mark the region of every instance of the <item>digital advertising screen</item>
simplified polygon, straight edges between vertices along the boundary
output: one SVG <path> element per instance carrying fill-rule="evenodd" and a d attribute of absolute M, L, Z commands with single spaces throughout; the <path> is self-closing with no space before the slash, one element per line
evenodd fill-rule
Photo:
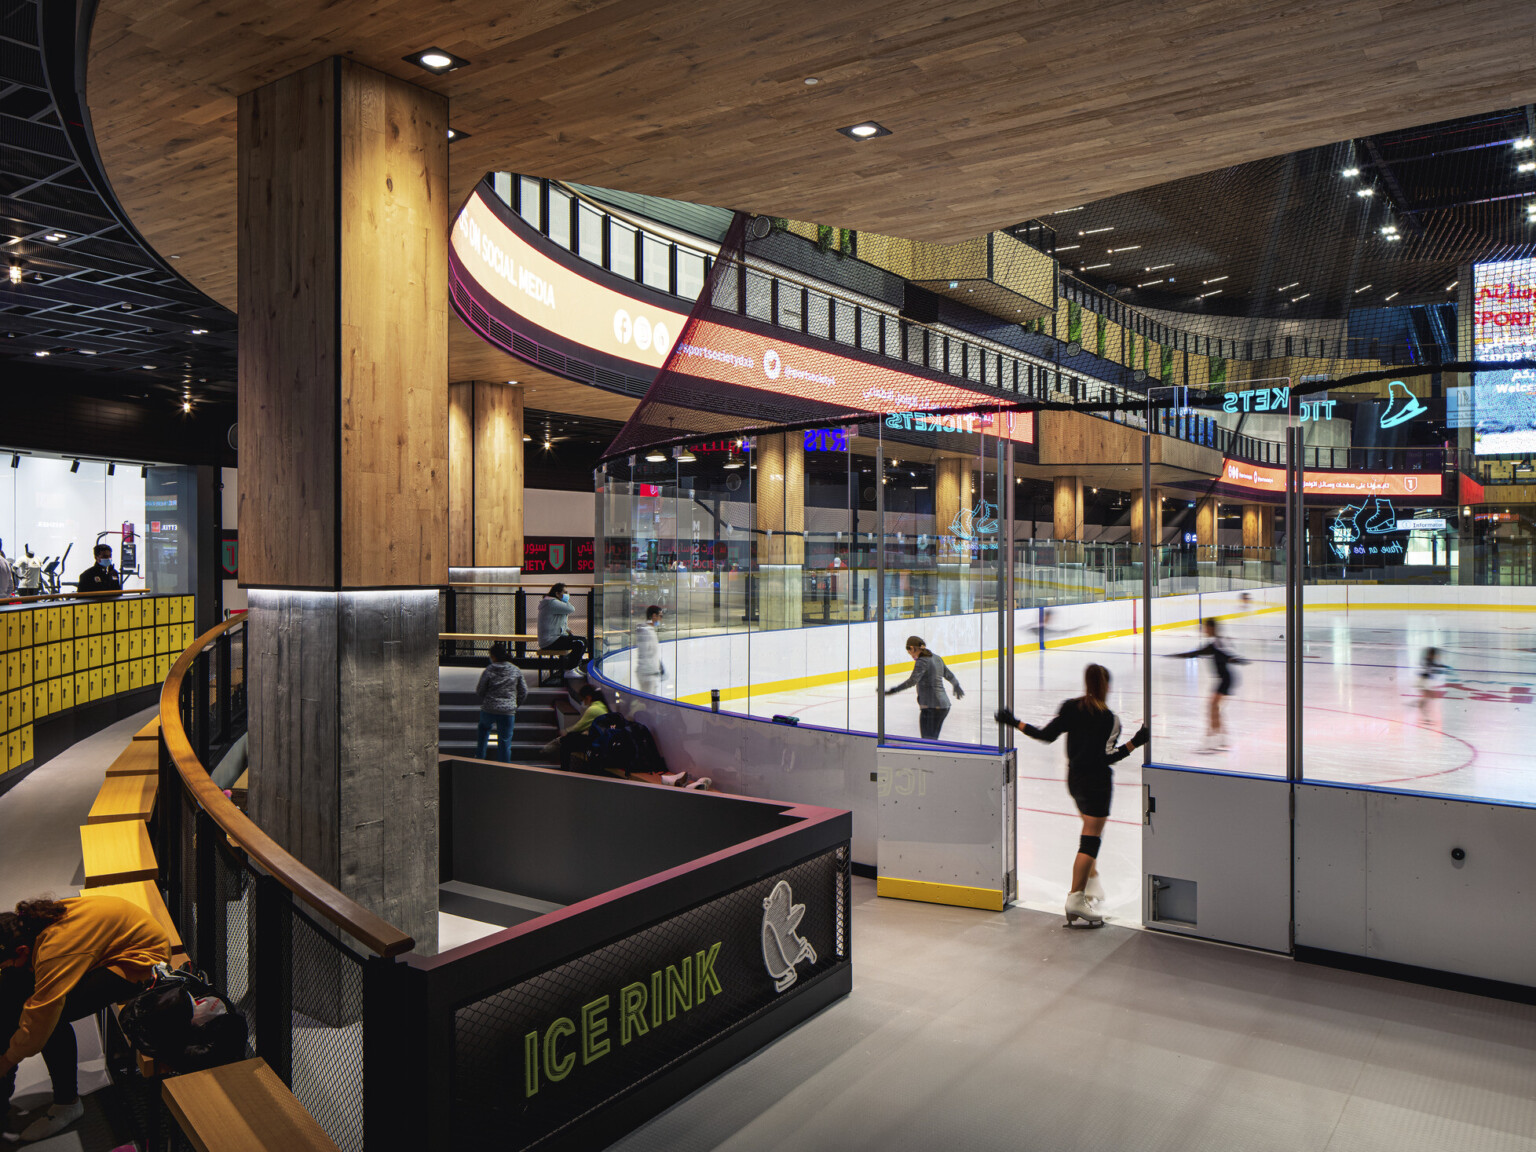
<path fill-rule="evenodd" d="M 1536 327 L 1533 323 L 1533 307 L 1536 303 L 1536 258 L 1475 264 L 1473 274 L 1473 355 L 1476 360 L 1495 361 L 1536 357 Z M 1474 450 L 1477 455 L 1530 454 L 1536 450 L 1536 371 L 1528 369 L 1476 372 L 1474 380 Z"/>

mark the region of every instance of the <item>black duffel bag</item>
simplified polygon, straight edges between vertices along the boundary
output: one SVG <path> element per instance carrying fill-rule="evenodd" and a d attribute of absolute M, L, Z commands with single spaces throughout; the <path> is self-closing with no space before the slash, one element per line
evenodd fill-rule
<path fill-rule="evenodd" d="M 125 1037 L 136 1050 L 167 1065 L 176 1073 L 193 1072 L 245 1059 L 248 1031 L 246 1019 L 225 996 L 215 990 L 204 978 L 188 969 L 175 970 L 162 963 L 156 966 L 151 986 L 122 1005 L 117 1018 Z"/>

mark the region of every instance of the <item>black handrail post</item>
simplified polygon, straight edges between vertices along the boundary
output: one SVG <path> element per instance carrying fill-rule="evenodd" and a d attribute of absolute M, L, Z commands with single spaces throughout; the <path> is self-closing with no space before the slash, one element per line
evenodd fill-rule
<path fill-rule="evenodd" d="M 270 876 L 256 875 L 253 898 L 255 923 L 250 982 L 255 994 L 255 1028 L 258 1053 L 269 1064 L 284 1083 L 292 1085 L 292 929 L 294 912 L 291 894 L 283 884 Z"/>
<path fill-rule="evenodd" d="M 515 593 L 515 631 L 520 634 L 526 634 L 527 628 L 527 617 L 526 590 L 520 586 Z"/>
<path fill-rule="evenodd" d="M 231 666 L 232 662 L 231 643 L 231 634 L 227 631 L 217 639 L 215 683 L 219 720 L 220 744 L 231 744 L 230 734 L 232 730 L 233 712 L 231 696 L 232 688 Z"/>

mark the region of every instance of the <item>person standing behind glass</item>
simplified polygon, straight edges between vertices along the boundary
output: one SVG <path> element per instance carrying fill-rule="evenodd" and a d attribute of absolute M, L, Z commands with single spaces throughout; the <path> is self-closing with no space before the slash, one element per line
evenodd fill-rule
<path fill-rule="evenodd" d="M 885 691 L 888 697 L 915 684 L 919 709 L 919 724 L 921 739 L 937 740 L 951 705 L 943 683 L 946 678 L 954 685 L 956 699 L 963 699 L 964 692 L 956 677 L 946 666 L 942 658 L 928 649 L 922 637 L 910 636 L 906 643 L 906 649 L 915 661 L 913 671 L 906 681 Z"/>
<path fill-rule="evenodd" d="M 526 698 L 528 691 L 525 679 L 520 669 L 510 663 L 510 653 L 506 644 L 497 641 L 490 648 L 490 663 L 483 671 L 475 690 L 480 707 L 476 758 L 488 759 L 489 736 L 494 730 L 497 740 L 496 759 L 503 762 L 511 762 L 511 742 L 517 708 Z"/>
<path fill-rule="evenodd" d="M 541 650 L 567 650 L 572 654 L 563 665 L 562 671 L 579 666 L 585 653 L 585 644 L 582 639 L 571 634 L 569 630 L 569 618 L 573 611 L 564 582 L 559 582 L 552 587 L 549 594 L 540 600 L 538 606 L 538 641 Z"/>
<path fill-rule="evenodd" d="M 94 550 L 95 562 L 92 567 L 82 572 L 78 579 L 77 590 L 82 593 L 95 592 L 122 591 L 122 584 L 119 574 L 112 564 L 112 548 L 105 544 L 97 544 Z"/>
<path fill-rule="evenodd" d="M 666 670 L 661 658 L 657 629 L 662 622 L 663 610 L 659 605 L 651 605 L 646 609 L 645 622 L 636 629 L 636 669 L 640 690 L 651 695 L 658 694 Z"/>

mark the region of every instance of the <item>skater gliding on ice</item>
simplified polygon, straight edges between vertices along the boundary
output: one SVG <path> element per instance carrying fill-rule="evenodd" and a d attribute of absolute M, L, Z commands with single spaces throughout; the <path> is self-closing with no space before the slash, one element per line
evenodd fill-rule
<path fill-rule="evenodd" d="M 926 740 L 937 740 L 952 705 L 942 683 L 946 679 L 954 686 L 956 699 L 963 699 L 964 692 L 957 678 L 946 666 L 942 658 L 928 649 L 923 638 L 911 635 L 906 642 L 906 650 L 914 660 L 914 670 L 907 680 L 885 691 L 887 696 L 916 685 L 919 714 L 920 737 Z"/>
<path fill-rule="evenodd" d="M 1192 658 L 1211 657 L 1217 680 L 1209 705 L 1208 722 L 1208 746 L 1197 751 L 1206 752 L 1225 752 L 1229 750 L 1222 724 L 1222 707 L 1224 699 L 1231 695 L 1236 685 L 1230 666 L 1244 664 L 1248 661 L 1232 652 L 1221 635 L 1215 618 L 1206 618 L 1202 626 L 1207 641 L 1203 646 L 1188 652 L 1169 654 L 1170 658 Z"/>
<path fill-rule="evenodd" d="M 1082 818 L 1082 833 L 1072 872 L 1072 887 L 1065 904 L 1068 925 L 1081 918 L 1089 928 L 1104 923 L 1099 905 L 1104 893 L 1098 879 L 1096 860 L 1112 802 L 1113 765 L 1147 742 L 1150 732 L 1144 723 L 1127 742 L 1120 744 L 1121 722 L 1106 704 L 1111 680 L 1107 667 L 1090 663 L 1084 673 L 1085 695 L 1064 701 L 1053 720 L 1042 729 L 1022 722 L 1008 709 L 1000 709 L 994 719 L 1044 743 L 1054 742 L 1063 732 L 1067 735 L 1068 789 Z"/>

